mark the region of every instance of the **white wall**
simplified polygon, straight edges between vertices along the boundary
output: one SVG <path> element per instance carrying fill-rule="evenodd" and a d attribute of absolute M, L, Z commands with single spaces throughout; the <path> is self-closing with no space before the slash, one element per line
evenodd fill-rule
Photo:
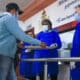
<path fill-rule="evenodd" d="M 45 7 L 46 14 L 47 16 L 45 17 L 47 17 L 51 20 L 53 24 L 53 28 L 56 27 L 57 27 L 64 24 L 68 23 L 75 20 L 73 16 L 75 12 L 75 11 L 74 7 L 80 3 L 80 0 L 57 0 L 56 2 L 46 8 Z M 41 19 L 43 10 L 39 12 L 38 13 L 31 17 L 27 20 L 24 22 L 26 27 L 29 25 L 31 25 L 35 27 L 35 33 L 39 33 L 37 32 L 41 31 L 41 23 L 40 25 L 42 18 Z M 74 31 L 72 32 L 68 32 L 60 35 L 62 41 L 65 41 L 67 43 L 72 42 L 73 35 Z"/>
<path fill-rule="evenodd" d="M 75 12 L 74 7 L 80 3 L 80 0 L 57 0 L 56 2 L 46 8 L 45 9 L 47 16 L 49 16 L 49 18 L 52 22 L 53 24 L 53 28 L 56 27 L 57 27 L 66 23 L 70 22 L 74 20 L 74 17 L 70 15 L 73 15 Z M 40 31 L 40 27 L 39 29 L 40 25 L 40 23 L 42 15 L 43 10 L 33 16 L 27 20 L 25 22 L 26 26 L 30 25 L 28 24 L 32 24 L 35 28 L 36 33 Z M 61 1 L 65 1 L 63 4 L 59 5 L 59 4 Z M 66 19 L 63 19 L 64 18 Z"/>
<path fill-rule="evenodd" d="M 22 21 L 18 21 L 19 26 L 24 32 L 27 28 L 24 22 Z"/>
<path fill-rule="evenodd" d="M 67 43 L 65 44 L 72 43 L 73 36 L 75 31 L 74 30 L 69 32 L 68 32 L 61 34 L 60 33 L 61 41 Z"/>

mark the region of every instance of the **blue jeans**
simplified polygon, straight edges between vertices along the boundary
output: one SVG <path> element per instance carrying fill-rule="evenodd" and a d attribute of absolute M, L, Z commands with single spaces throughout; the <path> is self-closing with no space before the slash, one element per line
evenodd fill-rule
<path fill-rule="evenodd" d="M 0 80 L 17 80 L 14 68 L 14 59 L 13 59 L 9 57 L 0 55 Z"/>

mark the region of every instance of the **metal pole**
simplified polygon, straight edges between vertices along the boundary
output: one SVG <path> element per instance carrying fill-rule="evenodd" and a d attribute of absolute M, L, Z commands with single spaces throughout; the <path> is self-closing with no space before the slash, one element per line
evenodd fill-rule
<path fill-rule="evenodd" d="M 41 62 L 45 62 L 44 67 L 44 80 L 47 80 L 48 76 L 47 71 L 48 73 L 48 67 L 47 62 L 53 62 L 57 61 L 66 62 L 72 62 L 70 61 L 74 62 L 72 61 L 76 62 L 80 62 L 80 57 L 76 57 L 78 58 L 75 57 L 73 58 L 48 58 L 36 59 L 22 59 L 21 61 L 33 62 L 37 61 Z M 38 75 L 36 79 L 39 80 L 39 79 Z"/>
<path fill-rule="evenodd" d="M 38 74 L 36 77 L 36 80 L 40 80 L 40 78 Z"/>
<path fill-rule="evenodd" d="M 48 77 L 48 66 L 47 62 L 45 62 L 44 67 L 44 80 L 49 80 L 47 79 Z"/>
<path fill-rule="evenodd" d="M 51 45 L 53 46 L 46 46 L 46 48 L 42 48 L 41 46 L 26 46 L 23 48 L 30 49 L 35 49 L 33 50 L 38 49 L 54 49 L 58 46 L 57 45 L 55 42 L 54 44 Z"/>
<path fill-rule="evenodd" d="M 54 62 L 58 61 L 65 62 L 80 62 L 80 57 L 76 58 L 78 57 L 74 57 L 72 58 L 47 58 L 35 59 L 22 59 L 21 61 L 33 62 L 37 61 L 42 62 L 48 61 L 46 62 Z"/>

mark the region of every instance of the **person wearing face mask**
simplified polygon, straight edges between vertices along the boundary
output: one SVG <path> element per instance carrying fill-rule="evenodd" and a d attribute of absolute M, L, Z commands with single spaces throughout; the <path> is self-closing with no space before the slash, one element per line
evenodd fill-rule
<path fill-rule="evenodd" d="M 58 57 L 58 49 L 61 48 L 61 41 L 59 36 L 57 32 L 55 32 L 52 28 L 52 24 L 50 20 L 46 19 L 45 18 L 42 22 L 42 27 L 43 27 L 41 32 L 37 34 L 36 38 L 39 40 L 40 40 L 46 43 L 48 47 L 49 46 L 50 46 L 55 43 L 57 44 L 57 46 L 55 49 L 47 50 L 49 49 L 43 50 L 45 49 L 37 50 L 34 52 L 34 58 L 54 58 Z M 50 62 L 46 63 L 48 64 L 48 73 L 50 76 L 51 80 L 57 80 L 58 70 L 58 62 Z M 44 80 L 43 76 L 44 70 L 44 62 L 34 62 L 33 65 L 33 71 L 34 75 L 39 75 L 40 76 L 40 80 Z"/>
<path fill-rule="evenodd" d="M 44 48 L 46 47 L 46 44 L 45 43 L 33 38 L 28 35 L 25 34 L 20 28 L 18 24 L 17 17 L 18 19 L 18 14 L 20 10 L 18 5 L 15 3 L 8 3 L 6 6 L 6 11 L 8 12 L 0 14 L 0 80 L 17 80 L 14 68 L 14 58 L 16 53 L 17 47 L 16 39 L 17 39 L 30 44 L 38 45 Z"/>
<path fill-rule="evenodd" d="M 77 22 L 74 35 L 72 45 L 71 53 L 71 57 L 80 57 L 80 4 L 77 6 L 76 6 L 75 10 L 76 8 L 76 13 L 74 17 L 75 17 L 75 19 Z M 80 80 L 80 62 L 73 62 L 71 66 L 71 80 Z"/>

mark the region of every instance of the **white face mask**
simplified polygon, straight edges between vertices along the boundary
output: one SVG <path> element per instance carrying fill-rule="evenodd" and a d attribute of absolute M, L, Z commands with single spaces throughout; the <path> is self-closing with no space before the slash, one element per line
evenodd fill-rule
<path fill-rule="evenodd" d="M 42 31 L 46 32 L 47 30 L 48 32 L 48 25 L 43 25 L 42 27 Z"/>
<path fill-rule="evenodd" d="M 75 20 L 79 22 L 80 22 L 80 15 L 79 14 L 75 14 Z"/>

